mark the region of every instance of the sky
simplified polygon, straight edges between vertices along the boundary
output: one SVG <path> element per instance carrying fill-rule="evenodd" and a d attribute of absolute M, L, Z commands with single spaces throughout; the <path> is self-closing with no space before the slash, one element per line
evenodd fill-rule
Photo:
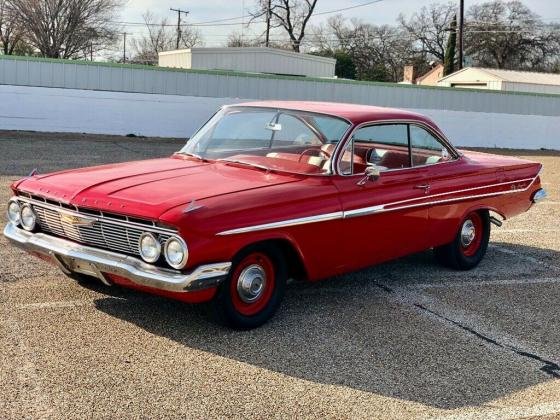
<path fill-rule="evenodd" d="M 247 14 L 255 4 L 254 0 L 156 0 L 128 0 L 121 15 L 122 22 L 142 22 L 142 15 L 145 11 L 149 10 L 160 18 L 167 17 L 170 23 L 176 23 L 177 13 L 168 10 L 172 7 L 190 11 L 186 23 L 193 23 L 240 17 Z M 340 12 L 346 18 L 359 18 L 366 22 L 376 24 L 393 24 L 400 13 L 410 15 L 423 6 L 436 2 L 441 2 L 446 0 L 380 0 L 376 3 Z M 205 47 L 222 46 L 227 40 L 228 34 L 233 31 L 242 32 L 242 19 L 224 21 L 197 27 L 204 37 Z M 560 23 L 560 0 L 523 0 L 524 4 L 538 14 L 546 21 Z M 325 12 L 366 3 L 368 0 L 319 0 L 316 9 L 316 13 Z M 141 25 L 129 25 L 124 26 L 130 37 L 138 37 L 146 30 Z M 260 25 L 253 25 L 248 28 L 243 26 L 243 34 L 261 33 L 263 29 Z M 338 13 L 313 16 L 310 24 L 318 24 Z M 465 0 L 465 8 L 483 1 L 479 0 Z"/>

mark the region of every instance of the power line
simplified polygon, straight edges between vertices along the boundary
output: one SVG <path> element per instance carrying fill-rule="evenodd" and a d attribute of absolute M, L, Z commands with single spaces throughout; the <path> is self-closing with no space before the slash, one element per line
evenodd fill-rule
<path fill-rule="evenodd" d="M 243 19 L 252 16 L 250 15 L 240 16 L 220 19 L 205 21 L 195 22 L 188 24 L 191 26 L 230 26 L 244 24 L 244 22 L 223 23 L 221 22 L 226 22 Z M 322 12 L 313 13 L 311 17 L 317 16 L 336 13 L 366 6 L 384 1 L 385 0 L 374 0 L 367 2 L 342 8 L 330 10 Z M 165 24 L 163 25 L 155 23 L 135 22 L 125 21 L 113 22 L 114 23 L 124 25 L 136 25 L 159 26 L 177 26 L 173 24 Z M 247 22 L 246 25 L 257 23 L 266 23 L 266 20 L 259 20 L 257 21 Z M 176 11 L 176 9 L 172 9 L 170 10 Z M 216 25 L 212 24 L 216 23 Z"/>
<path fill-rule="evenodd" d="M 366 6 L 384 1 L 385 0 L 375 0 L 356 5 L 338 9 L 322 12 L 315 13 L 311 16 L 318 16 L 328 14 L 337 13 L 343 11 L 349 10 Z"/>

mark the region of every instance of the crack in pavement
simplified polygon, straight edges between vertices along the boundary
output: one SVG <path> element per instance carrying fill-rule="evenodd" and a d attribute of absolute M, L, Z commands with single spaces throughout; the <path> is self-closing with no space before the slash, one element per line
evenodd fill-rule
<path fill-rule="evenodd" d="M 553 378 L 560 379 L 560 365 L 557 363 L 540 356 L 533 352 L 525 350 L 518 346 L 501 342 L 487 334 L 482 333 L 476 329 L 454 319 L 437 311 L 430 309 L 425 305 L 415 301 L 414 296 L 407 294 L 405 289 L 399 293 L 396 289 L 374 280 L 373 285 L 394 296 L 401 302 L 416 308 L 452 325 L 489 344 L 508 351 L 525 358 L 531 359 L 540 363 L 545 364 L 539 370 Z M 437 299 L 430 297 L 429 300 L 437 302 Z"/>
<path fill-rule="evenodd" d="M 420 304 L 414 304 L 414 306 L 444 320 L 481 339 L 491 344 L 501 348 L 509 350 L 521 356 L 529 358 L 544 363 L 544 366 L 540 368 L 541 371 L 555 378 L 560 378 L 560 365 L 545 359 L 537 355 L 506 344 L 503 344 L 475 330 L 437 312 L 431 310 Z"/>

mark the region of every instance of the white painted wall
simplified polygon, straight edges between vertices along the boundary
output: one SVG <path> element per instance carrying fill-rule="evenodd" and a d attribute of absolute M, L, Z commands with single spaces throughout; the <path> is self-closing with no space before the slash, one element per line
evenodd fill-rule
<path fill-rule="evenodd" d="M 30 130 L 56 132 L 76 132 L 123 135 L 133 133 L 138 135 L 172 137 L 189 137 L 220 105 L 246 101 L 249 99 L 239 99 L 132 93 L 0 85 L 0 129 Z M 428 109 L 413 109 L 432 118 L 442 129 L 455 145 L 538 149 L 543 148 L 560 149 L 560 116 L 544 116 Z"/>
<path fill-rule="evenodd" d="M 145 94 L 68 89 L 12 86 L 0 85 L 0 129 L 29 130 L 53 132 L 69 132 L 124 135 L 132 133 L 137 135 L 171 137 L 187 137 L 210 117 L 214 111 L 224 104 L 237 102 L 233 99 L 151 94 Z"/>

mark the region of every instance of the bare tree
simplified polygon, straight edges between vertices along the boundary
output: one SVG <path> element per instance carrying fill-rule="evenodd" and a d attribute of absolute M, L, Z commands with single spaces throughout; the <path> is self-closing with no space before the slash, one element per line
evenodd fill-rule
<path fill-rule="evenodd" d="M 261 37 L 257 36 L 253 36 L 249 37 L 245 35 L 242 37 L 240 33 L 236 32 L 232 32 L 228 37 L 226 44 L 226 47 L 257 47 L 264 46 L 265 42 Z M 285 40 L 273 39 L 275 40 L 269 40 L 269 46 L 273 48 L 287 50 L 292 52 L 292 47 L 291 43 Z"/>
<path fill-rule="evenodd" d="M 132 40 L 132 47 L 134 51 L 134 55 L 131 61 L 135 63 L 155 65 L 158 61 L 158 53 L 164 51 L 176 49 L 176 32 L 172 25 L 168 23 L 167 18 L 162 18 L 158 22 L 156 16 L 148 11 L 143 14 L 143 18 L 146 28 L 146 34 Z M 202 45 L 203 41 L 200 32 L 196 29 L 188 26 L 184 26 L 181 32 L 180 48 L 191 48 L 198 45 Z"/>
<path fill-rule="evenodd" d="M 342 51 L 350 57 L 355 68 L 356 78 L 363 80 L 395 81 L 401 81 L 403 69 L 405 64 L 413 63 L 417 64 L 423 61 L 413 47 L 413 39 L 398 27 L 387 25 L 378 26 L 365 23 L 355 18 L 349 21 L 338 15 L 328 19 L 327 23 L 313 29 L 313 47 L 324 55 L 331 51 L 331 57 Z"/>
<path fill-rule="evenodd" d="M 242 35 L 238 32 L 233 32 L 229 34 L 226 45 L 228 47 L 257 47 L 262 45 L 264 43 L 258 38 L 248 38 Z"/>
<path fill-rule="evenodd" d="M 472 6 L 467 13 L 467 24 L 465 41 L 467 54 L 473 59 L 476 65 L 490 67 L 517 69 L 544 70 L 553 68 L 560 53 L 560 36 L 558 25 L 550 25 L 544 24 L 538 15 L 533 12 L 519 1 L 507 1 L 495 0 L 489 2 Z"/>
<path fill-rule="evenodd" d="M 73 58 L 88 50 L 98 51 L 115 41 L 118 29 L 113 22 L 122 4 L 120 0 L 5 0 L 6 6 L 14 16 L 28 43 L 46 57 L 57 58 Z"/>
<path fill-rule="evenodd" d="M 17 46 L 21 45 L 22 37 L 22 32 L 15 19 L 11 10 L 6 5 L 6 0 L 0 0 L 0 42 L 3 54 L 8 55 L 13 54 Z"/>
<path fill-rule="evenodd" d="M 256 19 L 266 18 L 270 13 L 271 28 L 282 28 L 287 34 L 290 40 L 291 46 L 294 51 L 300 52 L 300 47 L 305 36 L 306 28 L 317 4 L 317 0 L 258 0 L 256 11 L 252 12 L 252 22 Z"/>
<path fill-rule="evenodd" d="M 423 7 L 408 19 L 402 14 L 398 16 L 398 21 L 404 31 L 417 40 L 419 52 L 430 55 L 442 62 L 444 61 L 446 45 L 449 32 L 450 25 L 457 10 L 456 3 L 434 3 L 427 7 Z"/>

